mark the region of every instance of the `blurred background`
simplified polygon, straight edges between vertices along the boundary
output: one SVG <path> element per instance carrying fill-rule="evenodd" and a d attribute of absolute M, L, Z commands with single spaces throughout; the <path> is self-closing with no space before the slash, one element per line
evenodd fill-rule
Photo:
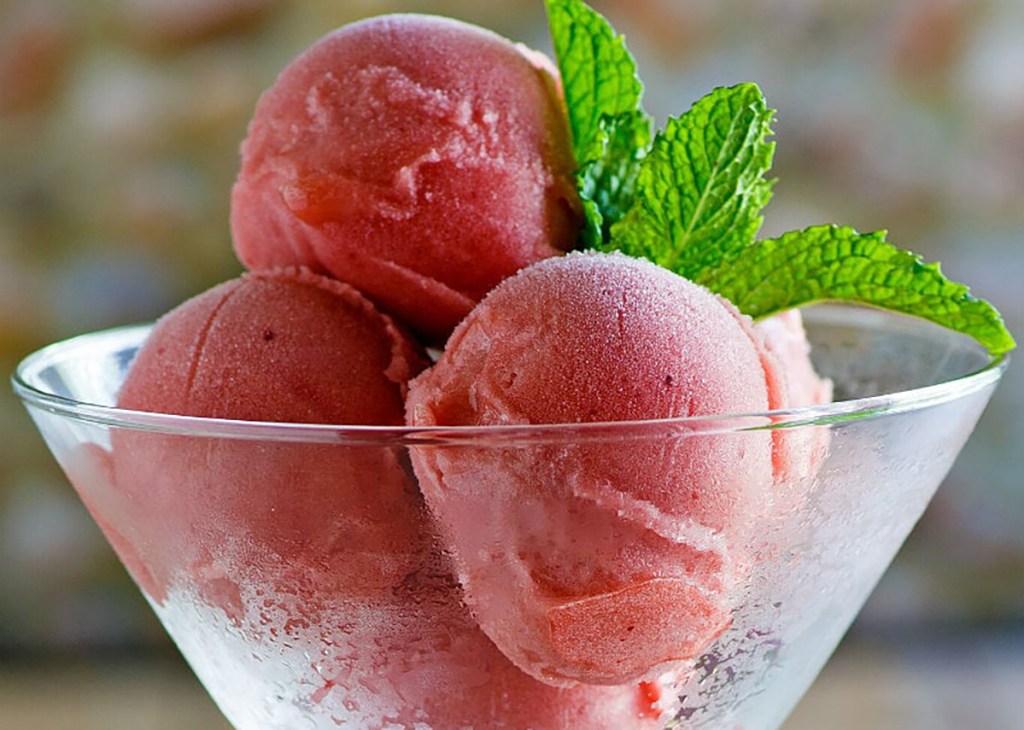
<path fill-rule="evenodd" d="M 24 0 L 0 0 L 0 371 L 10 373 L 21 356 L 46 343 L 90 330 L 152 319 L 187 297 L 238 273 L 228 234 L 228 194 L 238 165 L 237 151 L 256 98 L 288 60 L 324 32 L 358 17 L 392 11 L 437 12 L 475 22 L 536 47 L 549 49 L 541 0 Z M 839 221 L 864 230 L 888 228 L 892 240 L 931 259 L 1000 308 L 1019 341 L 1024 334 L 1024 4 L 1014 0 L 594 0 L 626 38 L 647 85 L 646 106 L 662 122 L 717 85 L 756 80 L 778 112 L 775 196 L 767 211 L 766 235 L 814 223 Z M 881 728 L 1020 728 L 1024 682 L 1024 368 L 1015 363 L 943 488 L 827 670 L 787 728 L 838 727 Z M 57 469 L 19 403 L 6 387 L 0 389 L 0 727 L 225 728 Z"/>

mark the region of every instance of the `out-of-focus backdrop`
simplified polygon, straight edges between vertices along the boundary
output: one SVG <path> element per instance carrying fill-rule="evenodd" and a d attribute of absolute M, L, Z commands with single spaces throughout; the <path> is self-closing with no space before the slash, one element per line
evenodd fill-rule
<path fill-rule="evenodd" d="M 473 21 L 539 48 L 549 48 L 541 0 L 0 0 L 0 371 L 10 373 L 19 358 L 45 343 L 85 331 L 154 318 L 186 297 L 239 273 L 228 233 L 228 195 L 237 167 L 237 149 L 256 98 L 288 60 L 327 30 L 362 16 L 393 11 L 437 12 Z M 767 211 L 766 235 L 826 220 L 890 232 L 891 240 L 919 252 L 999 306 L 1019 340 L 1024 332 L 1024 2 L 1006 0 L 594 0 L 626 36 L 647 84 L 646 105 L 662 122 L 717 85 L 756 80 L 778 112 L 775 196 Z M 852 718 L 850 727 L 1012 728 L 1022 715 L 1018 691 L 1024 684 L 1024 367 L 1012 367 L 952 474 L 791 727 L 813 727 L 815 710 Z M 0 393 L 0 726 L 15 728 L 98 727 L 224 727 L 197 687 L 181 677 L 180 660 L 45 450 L 26 414 L 6 386 Z M 959 722 L 950 697 L 972 691 L 972 680 L 997 697 Z M 876 679 L 890 660 L 902 662 L 904 691 Z M 55 679 L 74 690 L 64 704 L 49 700 Z M 28 719 L 5 721 L 4 706 Z"/>

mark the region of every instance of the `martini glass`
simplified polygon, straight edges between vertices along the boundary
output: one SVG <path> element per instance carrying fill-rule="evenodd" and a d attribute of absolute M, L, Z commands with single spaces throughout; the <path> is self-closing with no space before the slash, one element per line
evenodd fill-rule
<path fill-rule="evenodd" d="M 114 406 L 120 385 L 149 328 L 131 327 L 85 335 L 41 350 L 22 361 L 12 380 L 54 456 L 203 685 L 238 730 L 277 728 L 662 728 L 777 729 L 813 681 L 932 497 L 968 437 L 1006 367 L 1006 358 L 991 358 L 974 340 L 919 320 L 857 307 L 821 306 L 804 311 L 816 369 L 835 384 L 835 403 L 798 410 L 633 423 L 473 428 L 398 428 L 229 421 L 120 410 Z M 715 606 L 724 617 L 707 642 L 676 670 L 625 686 L 552 687 L 520 672 L 483 634 L 464 605 L 455 571 L 420 496 L 413 464 L 447 464 L 464 483 L 492 484 L 501 470 L 562 476 L 597 453 L 604 464 L 648 448 L 662 455 L 725 443 L 747 450 L 784 449 L 792 457 L 768 495 L 732 509 L 728 557 L 706 563 L 724 590 Z"/>

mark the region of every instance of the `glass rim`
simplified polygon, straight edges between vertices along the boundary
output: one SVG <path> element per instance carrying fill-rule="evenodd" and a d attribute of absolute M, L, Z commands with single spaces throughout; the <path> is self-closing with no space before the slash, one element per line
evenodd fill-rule
<path fill-rule="evenodd" d="M 802 426 L 822 426 L 916 410 L 964 397 L 998 381 L 1009 364 L 1009 353 L 991 355 L 966 335 L 948 331 L 971 342 L 987 362 L 979 368 L 938 383 L 881 394 L 811 406 L 744 413 L 718 414 L 628 421 L 540 424 L 513 424 L 470 426 L 400 426 L 253 421 L 191 416 L 133 410 L 72 399 L 33 385 L 28 375 L 69 354 L 109 339 L 136 340 L 152 328 L 153 322 L 104 329 L 64 339 L 38 349 L 21 359 L 10 379 L 15 393 L 26 405 L 81 422 L 129 429 L 200 437 L 332 443 L 389 443 L 409 445 L 529 442 L 629 438 L 669 437 L 678 435 L 787 429 Z M 835 310 L 859 312 L 862 319 L 881 314 L 913 320 L 905 315 L 853 306 L 824 305 L 813 309 L 817 312 Z"/>

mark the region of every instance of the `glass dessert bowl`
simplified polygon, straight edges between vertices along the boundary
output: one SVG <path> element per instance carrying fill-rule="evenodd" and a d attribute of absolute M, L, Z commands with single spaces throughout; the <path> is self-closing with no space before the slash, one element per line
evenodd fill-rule
<path fill-rule="evenodd" d="M 22 361 L 12 381 L 55 457 L 204 686 L 237 728 L 660 728 L 778 728 L 808 688 L 920 516 L 971 432 L 1006 366 L 1006 356 L 993 358 L 972 339 L 926 322 L 860 307 L 822 306 L 804 311 L 815 369 L 834 383 L 835 403 L 798 410 L 639 422 L 464 428 L 403 428 L 231 421 L 129 411 L 114 408 L 118 389 L 149 327 L 133 327 L 86 335 L 43 349 Z M 765 484 L 710 475 L 721 497 L 702 506 L 701 519 L 670 521 L 647 505 L 616 501 L 615 479 L 672 480 L 678 465 L 723 447 L 743 456 L 767 449 L 772 455 Z M 572 681 L 548 675 L 529 640 L 514 664 L 503 649 L 518 615 L 532 616 L 554 656 L 583 667 L 622 667 L 638 656 L 655 669 L 629 680 Z M 456 498 L 461 509 L 437 521 L 420 496 L 425 475 Z M 583 573 L 605 585 L 595 612 L 592 595 L 552 599 Z M 475 614 L 507 604 L 510 621 L 481 629 Z M 629 565 L 630 575 L 607 575 L 609 565 Z M 485 586 L 484 597 L 462 593 L 465 585 Z M 671 640 L 676 648 L 660 653 L 658 642 Z"/>

